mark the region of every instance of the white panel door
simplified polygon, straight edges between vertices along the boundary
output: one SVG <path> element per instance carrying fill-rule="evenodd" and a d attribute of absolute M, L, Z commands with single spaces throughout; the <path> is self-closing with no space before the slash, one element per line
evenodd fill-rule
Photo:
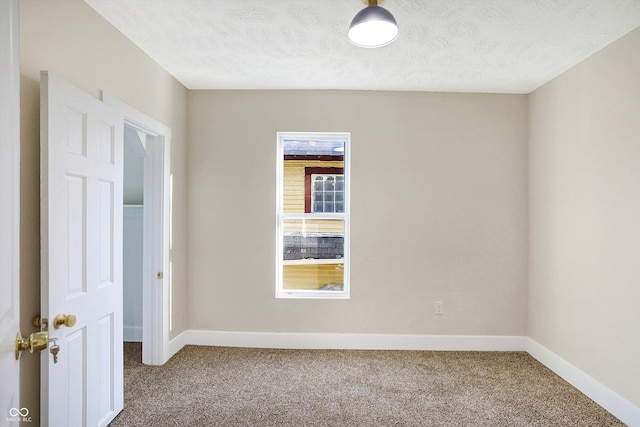
<path fill-rule="evenodd" d="M 19 85 L 18 0 L 0 0 L 0 77 L 0 303 L 0 388 L 0 424 L 19 421 L 25 418 L 29 421 L 29 411 L 34 408 L 23 407 L 19 401 L 19 363 L 15 357 L 13 345 L 19 326 L 19 165 Z"/>
<path fill-rule="evenodd" d="M 56 364 L 50 350 L 42 353 L 42 369 L 41 407 L 42 425 L 57 426 L 105 426 L 123 409 L 122 296 L 122 244 L 123 116 L 109 106 L 83 92 L 51 73 L 41 72 L 41 164 L 42 316 L 49 320 L 49 335 L 59 347 Z M 74 326 L 56 328 L 53 323 L 57 314 L 75 315 L 77 320 Z"/>

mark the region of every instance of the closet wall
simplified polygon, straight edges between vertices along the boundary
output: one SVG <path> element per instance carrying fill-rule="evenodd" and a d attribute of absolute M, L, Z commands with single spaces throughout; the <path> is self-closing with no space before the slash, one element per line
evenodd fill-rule
<path fill-rule="evenodd" d="M 124 341 L 129 342 L 142 342 L 142 278 L 143 206 L 125 205 L 124 210 L 123 227 L 124 231 L 123 248 L 123 295 L 124 301 L 123 312 L 124 334 Z"/>

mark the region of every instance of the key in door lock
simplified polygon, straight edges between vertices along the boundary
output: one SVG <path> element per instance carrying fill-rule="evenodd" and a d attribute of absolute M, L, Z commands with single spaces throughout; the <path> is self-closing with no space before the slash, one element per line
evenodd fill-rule
<path fill-rule="evenodd" d="M 57 346 L 56 339 L 55 338 L 51 340 L 49 340 L 53 342 L 53 344 L 50 348 L 50 352 L 53 356 L 54 365 L 55 364 L 57 364 L 58 358 L 58 356 L 57 355 L 60 350 L 60 348 L 58 344 Z"/>
<path fill-rule="evenodd" d="M 38 315 L 34 317 L 32 322 L 34 326 L 42 328 L 41 331 L 32 333 L 26 340 L 22 335 L 20 331 L 17 332 L 15 344 L 15 354 L 16 360 L 19 360 L 20 353 L 25 350 L 29 350 L 30 353 L 41 351 L 48 347 L 48 342 L 53 342 L 52 351 L 54 358 L 54 363 L 57 363 L 57 354 L 59 347 L 56 343 L 56 338 L 49 339 L 48 332 L 48 319 Z M 53 325 L 56 330 L 63 326 L 72 327 L 76 324 L 76 316 L 58 313 L 53 320 Z"/>

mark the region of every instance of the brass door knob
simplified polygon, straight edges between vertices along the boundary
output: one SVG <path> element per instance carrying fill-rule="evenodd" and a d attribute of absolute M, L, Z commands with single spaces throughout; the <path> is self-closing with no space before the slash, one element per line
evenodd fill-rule
<path fill-rule="evenodd" d="M 23 338 L 20 331 L 18 331 L 16 336 L 16 340 L 15 355 L 17 361 L 19 359 L 19 355 L 21 351 L 28 350 L 32 353 L 45 349 L 48 345 L 48 333 L 43 331 L 33 333 L 26 339 Z"/>
<path fill-rule="evenodd" d="M 73 327 L 75 325 L 76 321 L 76 316 L 74 315 L 68 315 L 59 313 L 55 317 L 53 321 L 53 325 L 55 329 L 58 329 L 63 326 L 69 327 Z"/>

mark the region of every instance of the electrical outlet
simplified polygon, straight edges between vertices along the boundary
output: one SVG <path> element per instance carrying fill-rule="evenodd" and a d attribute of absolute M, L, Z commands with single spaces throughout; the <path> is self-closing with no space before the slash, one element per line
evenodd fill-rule
<path fill-rule="evenodd" d="M 438 302 L 435 302 L 435 314 L 438 315 L 443 315 L 444 313 L 444 302 L 440 301 L 436 301 Z"/>

